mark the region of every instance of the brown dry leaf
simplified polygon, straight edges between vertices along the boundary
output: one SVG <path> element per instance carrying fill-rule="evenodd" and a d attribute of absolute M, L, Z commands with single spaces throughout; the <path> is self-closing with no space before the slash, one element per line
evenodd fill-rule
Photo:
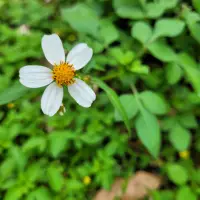
<path fill-rule="evenodd" d="M 130 177 L 130 178 L 127 185 L 126 190 L 124 194 L 122 194 L 122 187 L 124 180 L 125 179 L 120 178 L 116 179 L 112 187 L 111 191 L 101 190 L 97 193 L 94 199 L 95 200 L 114 200 L 115 197 L 121 197 L 121 200 L 135 200 L 142 199 L 147 195 L 149 190 L 154 190 L 160 187 L 161 183 L 161 178 L 154 174 L 148 172 L 142 171 L 138 171 L 134 176 Z"/>
<path fill-rule="evenodd" d="M 126 200 L 132 200 L 131 198 L 137 199 L 141 199 L 145 197 L 148 193 L 149 190 L 154 190 L 160 187 L 161 183 L 161 178 L 156 175 L 143 171 L 138 171 L 135 176 L 132 176 L 129 180 L 127 188 L 124 196 L 128 199 Z"/>
<path fill-rule="evenodd" d="M 113 200 L 115 196 L 116 197 L 120 197 L 122 194 L 122 185 L 124 181 L 125 180 L 121 178 L 117 178 L 113 184 L 112 187 L 111 191 L 107 191 L 103 189 L 98 192 L 97 193 L 94 199 L 95 200 Z"/>

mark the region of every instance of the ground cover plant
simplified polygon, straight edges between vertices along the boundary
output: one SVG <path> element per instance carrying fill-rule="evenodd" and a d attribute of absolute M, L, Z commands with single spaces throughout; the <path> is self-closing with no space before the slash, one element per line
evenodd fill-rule
<path fill-rule="evenodd" d="M 99 200 L 121 199 L 186 200 L 198 200 L 200 195 L 200 131 L 199 127 L 200 101 L 200 0 L 194 0 L 28 0 L 0 0 L 0 7 L 0 148 L 0 200 Z M 88 109 L 77 105 L 64 86 L 64 94 L 63 107 L 51 118 L 42 112 L 40 102 L 44 88 L 29 89 L 19 82 L 19 69 L 27 65 L 41 65 L 51 68 L 42 51 L 41 42 L 42 36 L 56 34 L 62 39 L 66 56 L 75 44 L 83 42 L 93 49 L 93 55 L 91 61 L 79 72 L 79 78 L 86 82 L 96 94 L 96 99 Z"/>

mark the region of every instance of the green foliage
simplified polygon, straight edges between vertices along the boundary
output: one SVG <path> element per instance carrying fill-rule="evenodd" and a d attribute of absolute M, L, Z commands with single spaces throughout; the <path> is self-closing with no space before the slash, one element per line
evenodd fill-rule
<path fill-rule="evenodd" d="M 171 130 L 169 134 L 169 139 L 174 147 L 179 151 L 182 151 L 187 150 L 190 144 L 191 140 L 191 133 L 189 131 L 178 124 L 176 124 Z"/>
<path fill-rule="evenodd" d="M 144 105 L 148 110 L 154 114 L 160 115 L 167 114 L 168 110 L 168 106 L 166 101 L 161 97 L 157 94 L 153 92 L 149 91 L 145 91 L 140 94 L 140 97 Z"/>
<path fill-rule="evenodd" d="M 62 174 L 60 170 L 57 166 L 50 166 L 47 170 L 48 181 L 50 186 L 52 189 L 53 190 L 57 192 L 60 192 L 64 183 L 64 176 L 63 178 Z"/>
<path fill-rule="evenodd" d="M 200 0 L 172 0 L 79 0 L 75 1 L 69 0 L 52 1 L 32 0 L 28 1 L 12 0 L 0 0 L 1 19 L 0 30 L 0 73 L 0 122 L 0 199 L 11 200 L 91 200 L 99 188 L 110 189 L 116 177 L 122 177 L 126 179 L 136 171 L 141 170 L 158 173 L 163 179 L 162 187 L 156 191 L 150 191 L 151 198 L 157 200 L 196 200 L 200 198 L 200 171 L 199 166 L 200 146 L 199 128 L 200 100 Z M 19 83 L 19 70 L 22 66 L 36 64 L 49 67 L 42 52 L 41 45 L 42 35 L 56 32 L 61 38 L 67 53 L 74 45 L 80 42 L 86 42 L 93 50 L 93 57 L 89 64 L 79 74 L 82 79 L 87 81 L 95 91 L 97 98 L 91 107 L 87 109 L 79 106 L 68 96 L 66 88 L 63 103 L 67 109 L 63 117 L 57 114 L 51 118 L 44 115 L 40 108 L 40 99 L 44 88 L 38 89 L 27 89 Z M 83 179 L 88 175 L 91 179 L 91 183 L 86 184 Z"/>
<path fill-rule="evenodd" d="M 153 156 L 156 158 L 157 158 L 159 153 L 160 147 L 160 140 L 161 142 L 160 134 L 160 130 L 157 119 L 156 118 L 154 115 L 146 110 L 141 103 L 139 98 L 141 98 L 142 94 L 140 94 L 140 97 L 135 90 L 136 100 L 139 108 L 140 114 L 136 121 L 136 128 L 138 136 L 142 142 Z M 143 98 L 144 100 L 147 96 L 148 98 L 148 95 L 144 95 Z"/>
<path fill-rule="evenodd" d="M 185 168 L 180 165 L 176 164 L 168 164 L 167 167 L 167 172 L 170 180 L 176 184 L 179 185 L 184 185 L 188 180 L 188 174 Z"/>
<path fill-rule="evenodd" d="M 160 132 L 158 123 L 156 117 L 144 109 L 142 109 L 141 114 L 137 119 L 136 122 L 136 127 L 137 133 L 139 138 L 149 151 L 153 156 L 157 158 L 160 148 Z"/>
<path fill-rule="evenodd" d="M 161 19 L 156 22 L 154 30 L 153 37 L 154 40 L 160 37 L 175 37 L 182 33 L 184 28 L 184 22 L 180 20 L 176 19 Z"/>
<path fill-rule="evenodd" d="M 137 113 L 138 111 L 138 105 L 137 105 L 135 97 L 134 98 L 133 94 L 126 94 L 122 95 L 119 97 L 120 101 L 122 104 L 123 105 L 127 105 L 124 107 L 126 112 L 129 119 L 133 118 Z M 121 116 L 117 110 L 116 108 L 115 113 L 115 117 L 116 121 L 122 121 L 122 117 Z"/>
<path fill-rule="evenodd" d="M 200 72 L 198 66 L 194 59 L 189 55 L 184 53 L 183 53 L 179 55 L 178 60 L 179 65 L 182 67 L 188 77 L 188 78 L 191 83 L 193 87 L 196 91 L 199 96 L 200 93 L 200 84 L 199 86 L 200 82 L 199 78 Z"/>
<path fill-rule="evenodd" d="M 2 105 L 13 101 L 19 98 L 27 93 L 28 89 L 29 88 L 24 87 L 24 86 L 17 82 L 18 83 L 16 83 L 11 87 L 8 88 L 0 94 L 0 105 Z"/>
<path fill-rule="evenodd" d="M 135 38 L 143 44 L 146 44 L 149 40 L 152 35 L 152 30 L 150 25 L 145 22 L 141 22 L 143 21 L 139 22 L 136 22 L 132 27 L 132 31 L 131 29 L 132 33 L 131 31 L 133 37 Z"/>
<path fill-rule="evenodd" d="M 180 188 L 177 193 L 177 200 L 185 199 L 196 200 L 197 200 L 197 196 L 192 192 L 191 188 L 187 186 L 184 186 Z"/>
<path fill-rule="evenodd" d="M 73 29 L 74 29 L 79 32 L 83 33 L 87 33 L 95 36 L 97 33 L 99 25 L 99 21 L 98 17 L 94 11 L 94 10 L 89 7 L 89 6 L 79 3 L 81 4 L 75 4 L 73 7 L 63 8 L 62 11 L 63 20 L 67 21 Z M 90 24 L 90 26 L 87 25 Z"/>
<path fill-rule="evenodd" d="M 167 44 L 165 40 L 160 39 L 152 43 L 148 46 L 148 49 L 154 57 L 161 61 L 166 62 L 171 62 L 176 61 L 177 58 L 175 53 L 173 49 Z"/>
<path fill-rule="evenodd" d="M 95 80 L 94 78 L 95 83 L 101 88 L 105 91 L 108 96 L 108 97 L 113 105 L 120 114 L 121 115 L 126 126 L 129 133 L 130 133 L 130 126 L 127 114 L 125 110 L 118 97 L 116 93 L 103 82 L 100 80 L 96 78 Z"/>
<path fill-rule="evenodd" d="M 175 84 L 182 78 L 183 72 L 183 71 L 180 66 L 176 63 L 172 63 L 174 62 L 170 63 L 167 65 L 165 71 L 166 69 L 166 77 L 167 81 L 170 85 L 174 85 Z"/>

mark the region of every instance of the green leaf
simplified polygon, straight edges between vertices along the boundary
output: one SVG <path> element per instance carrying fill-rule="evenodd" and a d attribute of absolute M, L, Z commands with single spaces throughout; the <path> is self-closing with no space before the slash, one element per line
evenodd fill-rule
<path fill-rule="evenodd" d="M 175 37 L 179 35 L 179 34 L 183 32 L 185 25 L 183 21 L 176 19 L 170 19 L 165 18 L 167 19 L 161 19 L 156 22 L 154 30 L 153 37 L 154 40 L 160 37 Z"/>
<path fill-rule="evenodd" d="M 172 200 L 174 196 L 174 194 L 172 190 L 161 190 L 160 193 L 161 197 L 160 200 Z"/>
<path fill-rule="evenodd" d="M 200 22 L 200 15 L 198 13 L 194 12 L 189 9 L 186 9 L 183 13 L 183 17 L 184 17 L 188 25 L 189 25 Z"/>
<path fill-rule="evenodd" d="M 140 112 L 140 114 L 136 120 L 136 128 L 138 137 L 151 154 L 153 156 L 156 158 L 158 157 L 160 149 L 161 141 L 160 128 L 157 119 L 154 115 L 150 113 L 143 107 L 141 103 L 137 92 L 135 88 L 135 95 L 136 99 Z"/>
<path fill-rule="evenodd" d="M 54 191 L 58 192 L 62 189 L 64 182 L 64 177 L 63 177 L 61 172 L 59 168 L 55 166 L 51 165 L 53 166 L 50 166 L 47 170 L 48 180 L 49 180 L 48 182 L 50 186 Z"/>
<path fill-rule="evenodd" d="M 163 76 L 163 70 L 152 70 L 154 71 L 150 71 L 152 72 L 147 75 L 149 76 L 141 76 L 141 77 L 146 85 L 148 85 L 148 87 L 155 89 L 159 88 L 163 81 L 160 77 Z"/>
<path fill-rule="evenodd" d="M 172 164 L 168 164 L 167 167 L 167 171 L 169 179 L 174 183 L 178 185 L 183 185 L 187 182 L 189 177 L 188 178 L 188 174 L 185 168 L 182 166 L 178 164 L 176 164 L 170 163 Z"/>
<path fill-rule="evenodd" d="M 0 94 L 0 105 L 6 104 L 15 100 L 19 98 L 27 93 L 29 89 L 25 87 L 21 84 L 18 82 L 17 82 L 10 87 L 6 89 L 1 93 Z"/>
<path fill-rule="evenodd" d="M 42 136 L 37 136 L 35 137 L 30 137 L 30 139 L 29 139 L 24 143 L 23 147 L 23 151 L 26 152 L 32 152 L 34 150 L 38 150 L 39 152 L 43 152 L 45 150 L 46 146 L 46 138 Z"/>
<path fill-rule="evenodd" d="M 165 6 L 160 3 L 155 2 L 157 3 L 151 2 L 153 3 L 147 3 L 144 9 L 146 9 L 147 14 L 146 14 L 147 16 L 146 17 L 153 19 L 155 19 L 159 17 L 163 14 L 165 10 Z"/>
<path fill-rule="evenodd" d="M 10 151 L 10 156 L 15 160 L 15 164 L 19 171 L 23 171 L 27 162 L 27 157 L 18 146 L 13 146 Z"/>
<path fill-rule="evenodd" d="M 12 188 L 8 189 L 5 195 L 4 200 L 18 200 L 22 197 L 24 193 L 23 188 L 17 187 Z"/>
<path fill-rule="evenodd" d="M 115 26 L 108 20 L 102 20 L 100 30 L 100 34 L 103 39 L 104 42 L 106 46 L 107 46 L 118 39 L 119 37 L 119 33 Z"/>
<path fill-rule="evenodd" d="M 192 3 L 194 7 L 198 12 L 199 14 L 200 12 L 200 1 L 198 0 L 192 0 Z"/>
<path fill-rule="evenodd" d="M 26 180 L 27 180 L 31 182 L 35 182 L 41 180 L 41 176 L 42 177 L 44 173 L 43 166 L 42 162 L 40 162 L 36 161 L 36 162 L 29 165 L 25 173 Z"/>
<path fill-rule="evenodd" d="M 188 200 L 186 199 L 191 200 L 197 200 L 197 196 L 195 195 L 190 187 L 186 186 L 182 186 L 177 192 L 176 200 L 185 200 L 183 199 Z"/>
<path fill-rule="evenodd" d="M 197 128 L 198 126 L 197 120 L 196 119 L 194 115 L 195 114 L 189 113 L 185 113 L 183 114 L 179 116 L 178 115 L 178 119 L 181 125 L 186 128 Z"/>
<path fill-rule="evenodd" d="M 170 0 L 170 2 L 163 2 L 163 0 L 158 2 L 151 2 L 149 3 L 141 1 L 143 0 L 138 1 L 130 0 L 114 0 L 113 3 L 113 5 L 117 14 L 122 18 L 126 18 L 138 20 L 139 19 L 147 19 L 145 18 L 155 19 L 161 16 L 166 10 L 175 6 L 177 2 L 177 0 Z"/>
<path fill-rule="evenodd" d="M 169 116 L 171 117 L 166 117 L 166 118 L 162 120 L 161 125 L 162 125 L 162 129 L 165 131 L 167 131 L 172 130 L 170 129 L 174 127 L 174 126 L 177 122 L 177 121 L 176 117 L 173 117 Z"/>
<path fill-rule="evenodd" d="M 129 133 L 129 135 L 131 131 L 130 124 L 127 114 L 124 107 L 121 103 L 118 96 L 114 90 L 112 90 L 109 86 L 99 79 L 97 78 L 93 78 L 93 80 L 99 87 L 105 91 L 108 97 L 115 108 L 119 113 L 121 116 L 124 122 Z"/>
<path fill-rule="evenodd" d="M 0 169 L 0 180 L 2 180 L 6 179 L 6 178 L 11 176 L 13 172 L 16 168 L 16 163 L 15 158 L 14 158 L 9 157 L 5 158 L 5 160 L 1 162 Z"/>
<path fill-rule="evenodd" d="M 51 134 L 49 138 L 50 145 L 49 146 L 50 152 L 52 156 L 56 158 L 66 147 L 67 142 L 66 139 L 65 135 L 63 134 L 61 134 L 57 135 L 57 133 L 55 134 Z"/>
<path fill-rule="evenodd" d="M 29 194 L 28 195 L 26 200 L 52 200 L 53 198 L 52 199 L 52 194 L 49 192 L 47 188 L 43 187 L 41 187 L 37 188 L 37 189 L 33 191 Z"/>
<path fill-rule="evenodd" d="M 130 71 L 137 74 L 141 75 L 145 75 L 149 74 L 149 66 L 145 65 L 142 64 L 140 60 L 134 60 L 134 61 L 130 67 L 129 68 Z"/>
<path fill-rule="evenodd" d="M 155 116 L 144 109 L 143 108 L 140 114 L 136 120 L 136 126 L 137 134 L 139 138 L 144 145 L 152 155 L 153 156 L 156 158 L 157 158 L 160 150 L 160 130 L 158 122 Z"/>
<path fill-rule="evenodd" d="M 186 129 L 178 124 L 176 124 L 171 130 L 169 134 L 169 139 L 172 144 L 178 151 L 182 151 L 187 150 L 191 142 L 191 133 Z"/>
<path fill-rule="evenodd" d="M 123 55 L 120 60 L 119 60 L 122 65 L 126 65 L 131 63 L 135 55 L 132 51 L 125 51 L 127 52 L 123 52 Z"/>
<path fill-rule="evenodd" d="M 117 14 L 118 15 L 122 18 L 137 19 L 142 19 L 146 16 L 145 15 L 142 9 L 139 5 L 137 1 L 129 0 L 114 0 L 113 3 L 113 5 Z"/>
<path fill-rule="evenodd" d="M 70 179 L 69 177 L 66 181 L 66 185 L 67 185 L 66 189 L 67 193 L 72 193 L 70 192 L 76 193 L 77 191 L 81 191 L 83 188 L 83 184 L 80 180 L 74 179 Z"/>
<path fill-rule="evenodd" d="M 193 57 L 192 56 L 188 54 L 183 52 L 184 53 L 180 53 L 178 56 L 178 61 L 177 59 L 178 64 L 179 64 L 184 68 L 197 68 L 197 64 Z"/>
<path fill-rule="evenodd" d="M 197 68 L 197 64 L 196 63 L 190 55 L 185 53 L 182 53 L 178 55 L 178 61 L 177 59 L 178 64 L 182 67 L 188 77 L 189 82 L 190 82 L 197 93 L 198 96 L 200 96 L 200 69 Z"/>
<path fill-rule="evenodd" d="M 193 169 L 191 176 L 190 175 L 190 180 L 196 182 L 198 185 L 200 182 L 200 169 L 198 168 L 194 170 Z"/>
<path fill-rule="evenodd" d="M 164 62 L 171 62 L 176 61 L 177 57 L 176 59 L 176 54 L 172 48 L 163 40 L 157 40 L 155 41 L 148 46 L 148 50 L 152 53 L 153 56 L 160 60 Z"/>
<path fill-rule="evenodd" d="M 160 115 L 165 114 L 168 112 L 169 108 L 167 102 L 157 94 L 155 92 L 149 91 L 145 91 L 141 93 L 140 92 L 140 97 L 145 107 L 146 108 L 151 112 L 154 114 Z"/>
<path fill-rule="evenodd" d="M 132 37 L 136 39 L 142 43 L 142 44 L 146 44 L 151 37 L 152 35 L 152 29 L 150 25 L 148 23 L 144 22 L 137 22 L 132 26 L 131 33 Z"/>
<path fill-rule="evenodd" d="M 194 23 L 190 25 L 189 26 L 189 27 L 191 34 L 196 41 L 200 44 L 200 38 L 199 34 L 200 30 L 200 24 L 198 23 Z"/>
<path fill-rule="evenodd" d="M 81 139 L 84 143 L 92 145 L 99 143 L 101 140 L 102 142 L 102 136 L 95 133 L 96 132 L 92 132 L 90 133 L 84 134 L 80 136 L 80 141 Z"/>
<path fill-rule="evenodd" d="M 123 65 L 127 65 L 131 63 L 135 55 L 133 51 L 126 51 L 124 52 L 121 48 L 117 47 L 110 49 L 109 54 L 121 64 Z"/>
<path fill-rule="evenodd" d="M 151 195 L 150 195 L 153 200 L 160 200 L 161 198 L 160 192 L 155 190 L 152 190 L 151 193 Z"/>
<path fill-rule="evenodd" d="M 179 65 L 175 63 L 169 63 L 165 68 L 166 74 L 166 78 L 169 84 L 172 85 L 177 83 L 181 78 L 183 74 L 183 71 Z"/>
<path fill-rule="evenodd" d="M 160 0 L 160 2 L 166 9 L 170 9 L 175 8 L 179 1 L 180 0 L 167 0 L 169 1 L 164 0 Z"/>
<path fill-rule="evenodd" d="M 63 8 L 61 14 L 62 12 L 62 18 L 67 22 L 68 22 L 73 29 L 79 32 L 91 34 L 91 35 L 95 36 L 98 34 L 98 30 L 100 23 L 99 24 L 99 19 L 96 13 L 93 9 L 89 7 L 85 4 L 81 3 L 78 3 L 73 6 L 68 8 Z"/>
<path fill-rule="evenodd" d="M 54 132 L 49 135 L 49 150 L 51 155 L 55 158 L 59 156 L 59 154 L 65 150 L 67 146 L 68 141 L 69 141 L 75 137 L 76 136 L 72 133 L 67 131 L 63 131 L 59 132 Z"/>
<path fill-rule="evenodd" d="M 124 94 L 119 97 L 121 104 L 123 105 L 127 115 L 129 119 L 133 118 L 137 113 L 138 111 L 138 107 L 134 96 L 132 95 L 134 94 Z M 123 121 L 123 120 L 119 112 L 115 108 L 115 117 L 116 121 Z"/>
<path fill-rule="evenodd" d="M 183 11 L 183 16 L 185 19 L 191 34 L 194 39 L 199 43 L 200 43 L 200 35 L 199 37 L 200 26 L 199 21 L 200 23 L 200 15 L 198 13 L 188 10 L 190 9 L 185 9 L 184 13 Z"/>

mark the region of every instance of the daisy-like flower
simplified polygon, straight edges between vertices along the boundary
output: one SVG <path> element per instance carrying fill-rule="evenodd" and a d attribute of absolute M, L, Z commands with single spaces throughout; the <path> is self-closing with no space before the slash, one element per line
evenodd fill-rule
<path fill-rule="evenodd" d="M 65 54 L 63 46 L 61 41 L 58 35 L 53 34 L 51 35 L 44 35 L 42 39 L 42 47 L 44 54 L 46 58 L 53 66 L 52 70 L 46 67 L 42 66 L 34 65 L 30 65 L 22 67 L 19 72 L 20 82 L 25 86 L 31 88 L 37 88 L 49 85 L 48 86 L 43 93 L 41 100 L 41 108 L 44 114 L 52 116 L 57 112 L 62 105 L 63 97 L 63 86 L 67 86 L 69 93 L 74 99 L 78 104 L 84 107 L 90 107 L 96 97 L 94 91 L 82 80 L 77 78 L 76 74 L 77 70 L 83 68 L 90 60 L 92 58 L 93 50 L 86 45 L 85 43 L 81 43 L 72 48 L 72 49 L 65 58 Z"/>

